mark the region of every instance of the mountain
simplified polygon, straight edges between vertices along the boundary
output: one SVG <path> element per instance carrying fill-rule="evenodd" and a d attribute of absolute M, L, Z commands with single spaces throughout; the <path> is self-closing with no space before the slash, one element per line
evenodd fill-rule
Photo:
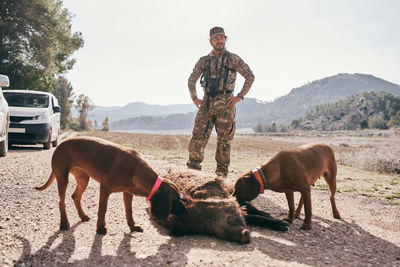
<path fill-rule="evenodd" d="M 156 131 L 163 130 L 176 130 L 189 129 L 193 128 L 193 125 L 196 114 L 195 112 L 190 112 L 188 113 L 184 113 L 172 114 L 165 116 L 144 116 L 134 117 L 117 121 L 111 124 L 111 129 L 115 131 L 122 130 L 135 130 L 135 129 Z"/>
<path fill-rule="evenodd" d="M 107 116 L 112 124 L 112 122 L 124 119 L 141 116 L 164 116 L 177 113 L 181 113 L 194 112 L 197 108 L 192 104 L 187 104 L 165 105 L 152 105 L 141 102 L 132 102 L 122 107 L 118 106 L 107 107 L 101 106 L 96 107 L 88 113 L 88 118 L 93 121 L 97 120 L 97 122 L 101 124 L 101 123 Z"/>
<path fill-rule="evenodd" d="M 303 130 L 352 130 L 368 128 L 374 128 L 385 129 L 396 125 L 400 125 L 400 96 L 395 96 L 384 91 L 376 92 L 364 92 L 358 95 L 349 96 L 342 100 L 337 101 L 333 103 L 324 104 L 316 106 L 313 110 L 307 112 L 305 116 L 301 119 L 292 121 L 292 126 Z"/>
<path fill-rule="evenodd" d="M 193 128 L 196 112 L 187 112 L 189 113 L 172 114 L 160 116 L 150 116 L 146 115 L 119 120 L 111 123 L 111 130 L 132 130 L 136 129 L 149 130 L 168 130 L 191 129 Z M 238 128 L 251 128 L 256 123 L 260 121 L 264 121 L 264 116 L 266 109 L 270 103 L 259 101 L 253 98 L 247 98 L 240 102 L 236 106 L 236 122 Z M 196 107 L 192 104 L 195 109 Z"/>
<path fill-rule="evenodd" d="M 289 123 L 294 119 L 302 117 L 309 110 L 313 109 L 314 106 L 337 101 L 343 99 L 348 96 L 362 93 L 364 91 L 385 91 L 394 95 L 400 95 L 400 86 L 382 79 L 376 77 L 372 75 L 362 74 L 355 73 L 355 74 L 340 73 L 336 75 L 317 80 L 300 87 L 292 89 L 290 93 L 275 100 L 268 106 L 265 120 L 269 122 L 275 121 L 278 123 Z"/>
<path fill-rule="evenodd" d="M 360 94 L 365 91 L 384 91 L 392 94 L 396 96 L 400 96 L 400 86 L 372 75 L 355 73 L 355 74 L 340 73 L 336 75 L 317 80 L 291 90 L 289 94 L 278 98 L 272 102 L 265 102 L 251 98 L 247 98 L 237 104 L 237 110 L 236 114 L 237 128 L 252 128 L 256 123 L 271 124 L 272 122 L 288 124 L 293 120 L 303 117 L 307 111 L 312 110 L 315 106 L 333 102 L 344 99 L 348 96 Z M 89 113 L 89 119 L 96 120 L 100 123 L 108 116 L 113 130 L 117 130 L 152 129 L 157 128 L 165 130 L 172 129 L 189 129 L 193 127 L 193 122 L 189 124 L 187 120 L 190 116 L 194 118 L 197 109 L 193 104 L 171 105 L 150 105 L 139 102 L 135 102 L 122 107 L 98 107 Z M 161 122 L 163 117 L 172 115 L 177 122 L 166 124 Z M 126 120 L 134 117 L 139 118 L 135 120 Z M 191 112 L 194 114 L 191 115 L 186 115 Z M 155 116 L 154 120 L 149 117 Z M 122 122 L 117 122 L 120 120 L 125 120 Z"/>

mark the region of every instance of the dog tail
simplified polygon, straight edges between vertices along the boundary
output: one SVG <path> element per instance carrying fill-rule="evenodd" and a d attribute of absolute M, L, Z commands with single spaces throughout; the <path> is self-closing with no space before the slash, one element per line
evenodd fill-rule
<path fill-rule="evenodd" d="M 49 187 L 53 182 L 56 177 L 54 171 L 52 171 L 50 176 L 48 180 L 43 186 L 39 187 L 35 187 L 35 189 L 41 191 Z"/>

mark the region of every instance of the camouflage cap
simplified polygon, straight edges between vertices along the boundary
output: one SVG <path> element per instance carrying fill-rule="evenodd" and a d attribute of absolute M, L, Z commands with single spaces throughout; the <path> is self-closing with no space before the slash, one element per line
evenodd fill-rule
<path fill-rule="evenodd" d="M 225 34 L 224 29 L 221 27 L 216 26 L 216 27 L 211 28 L 210 31 L 210 38 L 214 37 L 213 36 L 221 34 L 225 36 L 226 38 L 227 36 Z"/>

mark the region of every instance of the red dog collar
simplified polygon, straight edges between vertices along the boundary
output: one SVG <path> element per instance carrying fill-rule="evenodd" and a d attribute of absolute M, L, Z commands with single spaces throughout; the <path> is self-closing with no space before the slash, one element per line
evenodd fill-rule
<path fill-rule="evenodd" d="M 149 201 L 153 195 L 159 188 L 161 184 L 163 181 L 163 179 L 162 178 L 158 176 L 156 181 L 152 188 L 150 193 L 147 198 L 147 201 Z"/>
<path fill-rule="evenodd" d="M 263 193 L 265 188 L 266 188 L 266 184 L 265 186 L 264 181 L 265 180 L 263 176 L 265 175 L 263 174 L 261 169 L 259 168 L 255 168 L 257 169 L 252 170 L 253 173 L 258 182 L 259 182 L 260 186 L 260 190 L 259 194 L 262 194 Z"/>
<path fill-rule="evenodd" d="M 260 186 L 260 190 L 259 194 L 263 193 L 264 191 L 264 186 L 263 181 L 258 169 L 255 169 L 251 171 L 253 172 L 253 173 L 258 182 L 259 182 Z"/>

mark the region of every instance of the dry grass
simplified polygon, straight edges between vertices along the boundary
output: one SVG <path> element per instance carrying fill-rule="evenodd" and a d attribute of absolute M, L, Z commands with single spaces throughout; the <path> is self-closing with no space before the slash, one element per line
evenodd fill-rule
<path fill-rule="evenodd" d="M 378 148 L 376 147 L 361 147 L 356 150 L 339 153 L 337 157 L 337 161 L 342 164 L 355 167 L 361 169 L 381 172 L 384 173 L 395 173 L 400 174 L 400 161 L 399 152 L 391 150 L 389 147 Z"/>
<path fill-rule="evenodd" d="M 400 175 L 395 173 L 400 167 L 400 137 L 391 131 L 367 132 L 342 132 L 312 132 L 292 134 L 265 134 L 261 135 L 251 134 L 237 134 L 232 143 L 230 173 L 228 179 L 234 181 L 239 174 L 263 163 L 280 151 L 287 149 L 293 149 L 302 144 L 316 141 L 328 143 L 334 147 L 338 164 L 337 191 L 343 193 L 355 195 L 362 195 L 379 199 L 391 204 L 400 204 Z M 97 136 L 136 149 L 139 153 L 169 162 L 184 167 L 188 157 L 187 148 L 191 135 L 174 135 L 103 132 L 87 132 L 81 134 Z M 215 159 L 216 137 L 212 135 L 205 150 L 205 159 L 202 164 L 203 170 L 212 173 L 216 166 Z M 314 189 L 327 190 L 325 183 L 321 178 L 316 184 Z"/>
<path fill-rule="evenodd" d="M 344 165 L 360 169 L 380 172 L 385 173 L 391 173 L 400 174 L 400 134 L 399 130 L 392 129 L 390 130 L 376 130 L 323 132 L 314 131 L 306 132 L 298 132 L 294 134 L 289 134 L 281 135 L 277 134 L 269 136 L 275 140 L 279 140 L 283 141 L 290 140 L 294 140 L 298 142 L 305 143 L 318 141 L 327 143 L 333 146 L 335 150 L 337 162 Z"/>

